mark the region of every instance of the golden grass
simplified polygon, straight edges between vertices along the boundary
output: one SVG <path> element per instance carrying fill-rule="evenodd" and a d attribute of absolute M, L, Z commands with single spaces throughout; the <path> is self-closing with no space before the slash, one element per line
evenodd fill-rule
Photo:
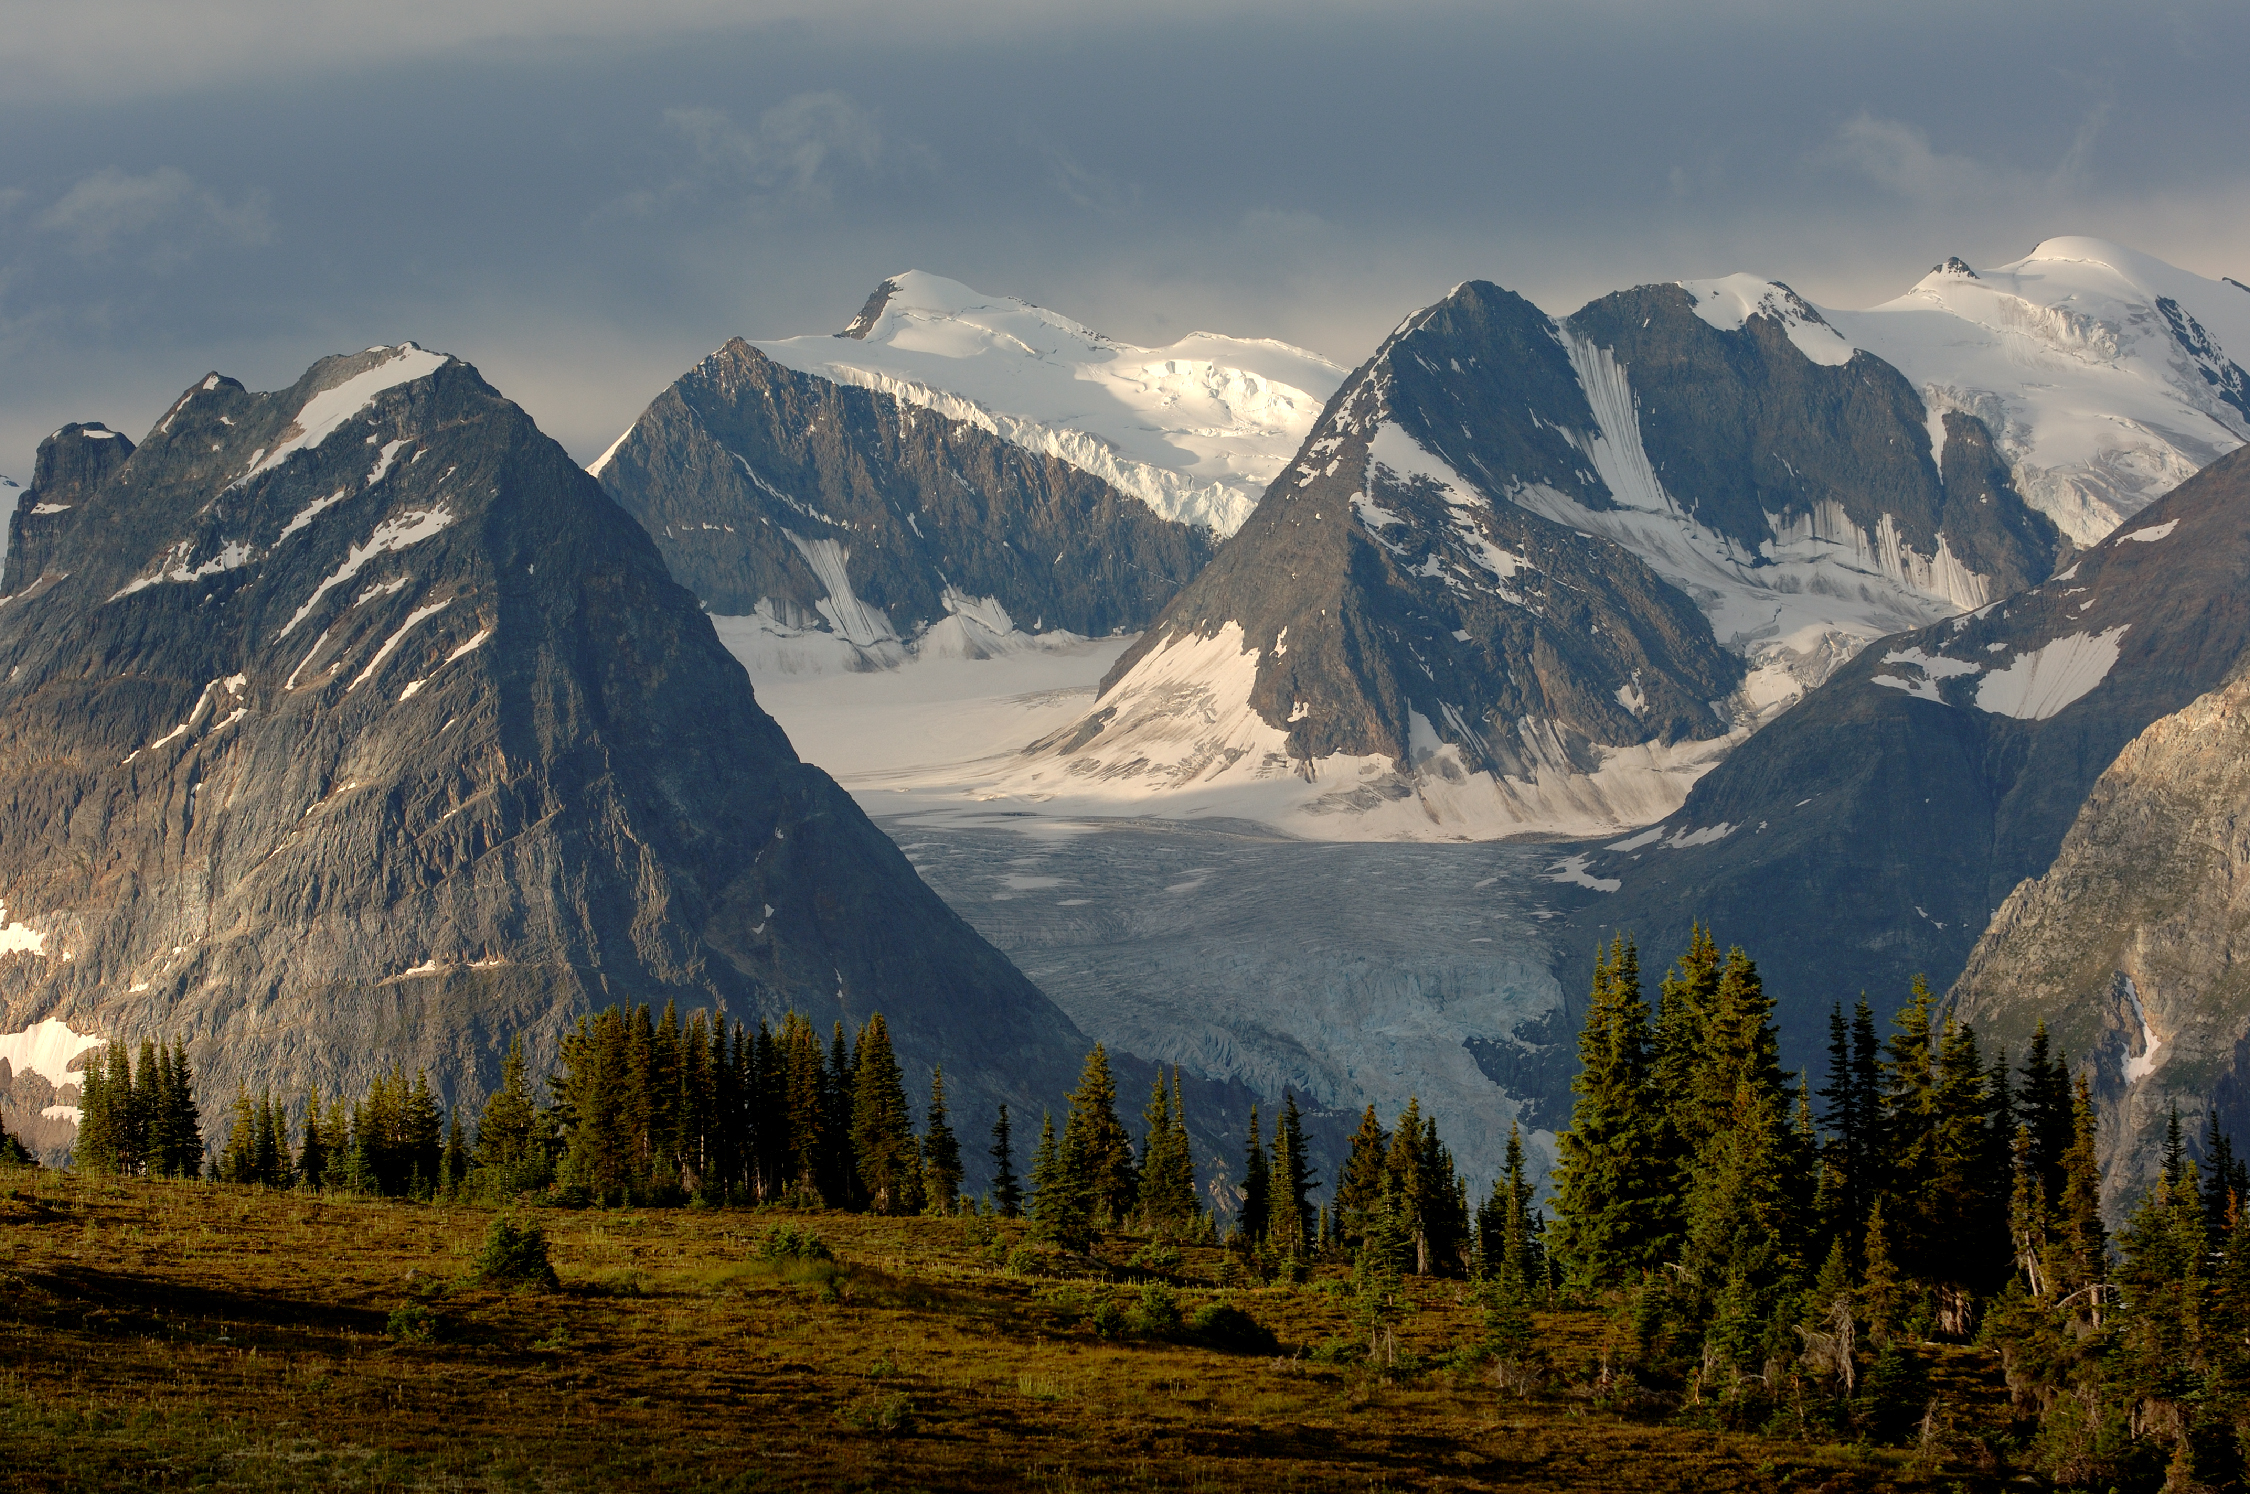
<path fill-rule="evenodd" d="M 1589 1313 L 1540 1319 L 1554 1378 L 1526 1400 L 1478 1371 L 1384 1374 L 1310 1357 L 1316 1346 L 1354 1334 L 1334 1282 L 1218 1292 L 1215 1251 L 1188 1249 L 1176 1282 L 1185 1311 L 1223 1297 L 1279 1335 L 1282 1357 L 1096 1337 L 1087 1318 L 1106 1299 L 1130 1309 L 1140 1290 L 1120 1266 L 1114 1280 L 1041 1278 L 1005 1271 L 1015 1231 L 990 1245 L 959 1221 L 718 1211 L 542 1212 L 562 1290 L 505 1294 L 467 1280 L 491 1211 L 16 1171 L 0 1173 L 0 1489 L 554 1489 L 1285 1489 L 1820 1490 L 1924 1487 L 1904 1456 L 1631 1421 L 1599 1412 L 1567 1385 L 1598 1354 L 1605 1324 Z M 1430 1282 L 1398 1329 L 1400 1350 L 1431 1360 L 1477 1330 L 1456 1283 Z M 821 1232 L 837 1263 L 757 1262 L 755 1241 L 783 1216 Z M 1958 1468 L 1931 1471 L 1927 1487 L 1981 1484 Z M 1102 1252 L 1121 1264 L 1139 1243 L 1119 1237 Z"/>

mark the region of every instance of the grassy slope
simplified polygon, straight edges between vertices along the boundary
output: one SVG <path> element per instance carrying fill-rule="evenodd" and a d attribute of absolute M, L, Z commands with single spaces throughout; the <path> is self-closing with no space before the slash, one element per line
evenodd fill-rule
<path fill-rule="evenodd" d="M 1104 1297 L 1132 1298 L 1130 1284 L 1007 1274 L 959 1221 L 808 1217 L 834 1248 L 841 1272 L 777 1271 L 750 1260 L 750 1243 L 775 1216 L 722 1211 L 546 1213 L 562 1291 L 508 1295 L 466 1283 L 488 1211 L 0 1170 L 0 1489 L 231 1488 L 1161 1488 L 1866 1489 L 1984 1483 L 1961 1468 L 1910 1468 L 1904 1456 L 1622 1420 L 1568 1387 L 1598 1355 L 1604 1321 L 1587 1313 L 1542 1318 L 1553 1383 L 1524 1401 L 1480 1373 L 1439 1370 L 1386 1377 L 1298 1352 L 1351 1333 L 1347 1307 L 1319 1283 L 1227 1293 L 1281 1336 L 1285 1358 L 1096 1337 L 1086 1316 Z M 1431 1357 L 1477 1331 L 1457 1283 L 1422 1283 L 1399 1346 Z M 1177 1278 L 1187 1308 L 1214 1298 L 1215 1251 L 1191 1251 Z M 406 1304 L 429 1315 L 432 1342 L 397 1342 L 387 1328 Z"/>

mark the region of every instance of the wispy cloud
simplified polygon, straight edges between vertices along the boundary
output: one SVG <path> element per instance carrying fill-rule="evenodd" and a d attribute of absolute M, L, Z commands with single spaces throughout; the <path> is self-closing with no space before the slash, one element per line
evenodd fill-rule
<path fill-rule="evenodd" d="M 873 168 L 882 156 L 884 140 L 873 116 L 842 92 L 828 91 L 797 95 L 763 112 L 753 127 L 741 127 L 723 110 L 708 107 L 676 108 L 665 111 L 664 122 L 692 146 L 700 166 L 737 177 L 759 191 L 825 197 L 831 192 L 838 167 Z"/>
<path fill-rule="evenodd" d="M 163 166 L 139 176 L 112 166 L 83 177 L 31 220 L 35 229 L 57 236 L 79 255 L 96 256 L 139 245 L 159 230 L 164 231 L 159 253 L 168 260 L 182 257 L 203 241 L 214 239 L 246 247 L 270 241 L 274 229 L 266 193 L 252 190 L 233 203 L 198 187 L 193 178 L 177 167 Z"/>
<path fill-rule="evenodd" d="M 1900 121 L 1863 112 L 1841 126 L 1833 145 L 1836 157 L 1899 196 L 1925 202 L 1956 198 L 1988 189 L 1990 173 L 1971 158 L 1933 148 L 1925 131 Z"/>

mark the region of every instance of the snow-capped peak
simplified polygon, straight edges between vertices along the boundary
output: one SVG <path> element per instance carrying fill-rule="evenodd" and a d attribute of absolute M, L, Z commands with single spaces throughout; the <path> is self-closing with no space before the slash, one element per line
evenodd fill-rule
<path fill-rule="evenodd" d="M 1857 349 L 1813 307 L 1783 283 L 1741 273 L 1713 279 L 1678 282 L 1692 296 L 1698 318 L 1723 331 L 1740 330 L 1751 316 L 1765 316 L 1782 324 L 1794 345 L 1811 361 L 1828 366 L 1840 366 L 1848 362 Z"/>
<path fill-rule="evenodd" d="M 2250 438 L 2250 295 L 2108 240 L 2068 235 L 2049 239 L 2015 263 L 1973 271 L 1957 257 L 1939 265 L 1902 296 L 1866 311 L 1828 310 L 1824 316 L 1852 341 L 1896 365 L 1917 384 L 1932 412 L 1960 410 L 1980 416 L 2009 461 L 2018 491 L 2081 544 L 2091 544 L 2207 463 Z"/>
<path fill-rule="evenodd" d="M 1196 332 L 1167 347 L 1143 348 L 1113 340 L 1063 315 L 1018 299 L 986 295 L 960 282 L 918 270 L 886 278 L 843 332 L 756 342 L 765 355 L 794 370 L 883 392 L 1076 466 L 1143 500 L 1165 517 L 1233 534 L 1300 443 L 1345 371 L 1322 357 L 1278 341 Z"/>

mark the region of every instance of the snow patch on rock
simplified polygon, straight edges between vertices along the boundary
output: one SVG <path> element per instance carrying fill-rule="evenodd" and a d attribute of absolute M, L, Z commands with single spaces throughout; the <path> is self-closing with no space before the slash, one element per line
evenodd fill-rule
<path fill-rule="evenodd" d="M 2077 634 L 2054 640 L 2033 651 L 2019 655 L 2007 668 L 1994 670 L 1980 685 L 1974 702 L 1979 709 L 2024 720 L 2043 720 L 2053 717 L 2101 684 L 2117 661 L 2128 625 L 2121 625 L 2096 635 Z"/>

